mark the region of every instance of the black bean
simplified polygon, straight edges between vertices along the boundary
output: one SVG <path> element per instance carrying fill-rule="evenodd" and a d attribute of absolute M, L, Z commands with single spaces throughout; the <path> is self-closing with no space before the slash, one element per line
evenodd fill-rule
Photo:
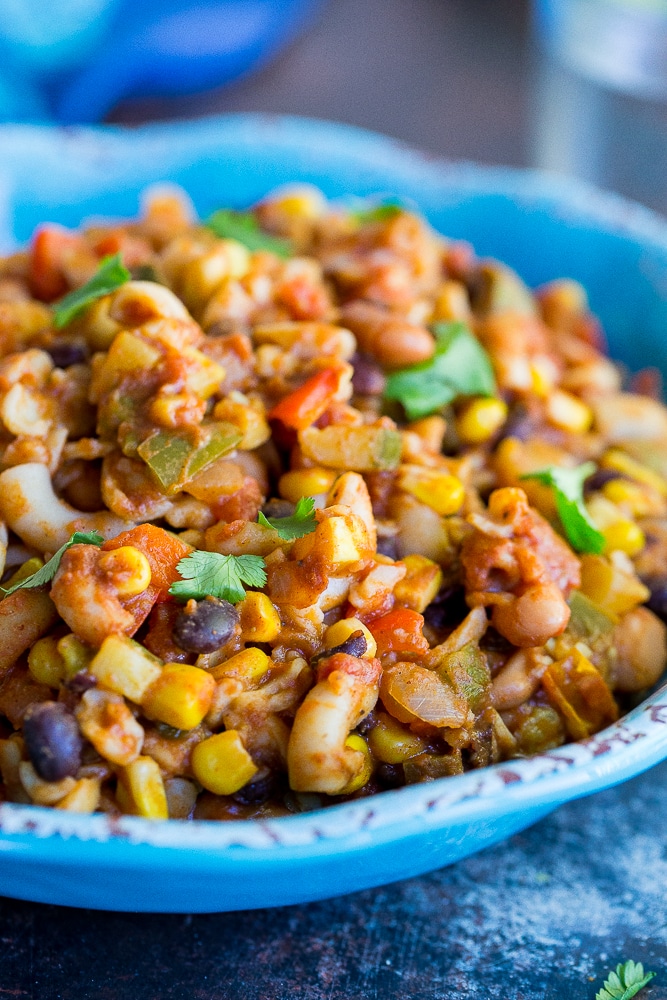
<path fill-rule="evenodd" d="M 377 723 L 377 717 L 374 711 L 372 711 L 356 726 L 356 731 L 363 736 L 368 735 Z"/>
<path fill-rule="evenodd" d="M 379 785 L 383 788 L 388 789 L 400 787 L 405 784 L 405 777 L 403 767 L 401 764 L 396 765 L 380 763 L 377 768 L 375 773 L 375 777 Z"/>
<path fill-rule="evenodd" d="M 525 407 L 519 404 L 511 408 L 508 418 L 502 428 L 500 435 L 501 438 L 512 437 L 524 442 L 529 440 L 535 434 L 535 422 Z"/>
<path fill-rule="evenodd" d="M 46 349 L 56 367 L 63 369 L 76 364 L 80 364 L 86 362 L 88 355 L 88 351 L 85 345 L 75 342 L 63 340 L 61 341 L 55 341 Z"/>
<path fill-rule="evenodd" d="M 283 794 L 285 790 L 285 782 L 278 773 L 271 771 L 247 784 L 231 796 L 235 801 L 243 805 L 260 805 Z"/>
<path fill-rule="evenodd" d="M 650 591 L 650 597 L 647 602 L 647 607 L 663 620 L 667 622 L 667 577 L 661 576 L 657 577 L 645 578 L 643 581 Z"/>
<path fill-rule="evenodd" d="M 353 370 L 352 384 L 354 392 L 361 395 L 379 396 L 384 392 L 386 384 L 386 378 L 382 370 L 375 361 L 361 354 L 356 354 L 352 359 Z"/>
<path fill-rule="evenodd" d="M 64 704 L 52 701 L 31 704 L 25 713 L 23 723 L 23 732 L 27 753 L 38 775 L 45 781 L 54 782 L 76 774 L 80 765 L 83 741 L 74 716 Z"/>
<path fill-rule="evenodd" d="M 95 675 L 85 670 L 80 670 L 65 682 L 65 686 L 74 693 L 81 694 L 97 686 L 97 679 Z"/>
<path fill-rule="evenodd" d="M 289 517 L 293 515 L 296 509 L 295 504 L 289 501 L 277 498 L 272 498 L 266 502 L 262 508 L 262 512 L 266 518 L 274 518 Z"/>
<path fill-rule="evenodd" d="M 239 621 L 239 615 L 233 605 L 226 601 L 211 597 L 195 602 L 190 600 L 177 616 L 172 632 L 174 640 L 182 649 L 199 654 L 214 652 L 225 644 L 232 635 Z"/>
<path fill-rule="evenodd" d="M 438 630 L 457 626 L 470 611 L 465 601 L 465 591 L 459 587 L 450 586 L 442 589 L 431 604 L 424 610 L 424 618 L 427 624 Z"/>
<path fill-rule="evenodd" d="M 584 491 L 587 493 L 600 490 L 607 483 L 616 480 L 629 478 L 622 473 L 611 469 L 599 469 L 590 476 L 584 481 Z"/>
<path fill-rule="evenodd" d="M 485 649 L 501 652 L 508 652 L 512 647 L 511 643 L 493 627 L 489 626 L 486 630 L 482 644 Z"/>
<path fill-rule="evenodd" d="M 398 548 L 396 535 L 387 535 L 385 536 L 378 536 L 377 543 L 377 553 L 395 560 L 398 559 Z"/>
<path fill-rule="evenodd" d="M 331 657 L 337 653 L 341 653 L 357 657 L 361 657 L 367 652 L 367 641 L 362 630 L 360 629 L 351 634 L 345 641 L 337 646 L 324 650 L 316 655 L 311 662 L 314 664 L 323 659 Z"/>

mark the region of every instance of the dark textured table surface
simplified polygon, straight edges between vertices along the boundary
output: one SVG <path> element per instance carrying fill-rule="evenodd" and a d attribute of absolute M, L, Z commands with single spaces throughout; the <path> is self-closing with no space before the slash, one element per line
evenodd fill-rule
<path fill-rule="evenodd" d="M 667 764 L 620 787 L 564 807 L 521 835 L 445 870 L 388 887 L 300 907 L 221 915 L 169 916 L 78 911 L 8 900 L 0 901 L 0 997 L 54 1000 L 201 1000 L 450 1000 L 593 1000 L 605 972 L 630 957 L 659 973 L 641 1000 L 667 1000 Z M 532 161 L 534 145 L 534 54 L 529 40 L 527 5 L 521 0 L 332 0 L 307 35 L 261 73 L 221 92 L 171 103 L 147 102 L 118 108 L 113 120 L 126 122 L 220 111 L 262 110 L 334 118 L 382 131 L 446 156 L 522 165 Z M 641 177 L 628 178 L 625 192 L 641 196 Z"/>

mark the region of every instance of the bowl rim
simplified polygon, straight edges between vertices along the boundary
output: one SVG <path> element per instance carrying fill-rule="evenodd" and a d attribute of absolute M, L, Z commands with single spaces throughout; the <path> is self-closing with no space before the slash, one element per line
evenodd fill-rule
<path fill-rule="evenodd" d="M 27 839 L 35 851 L 55 836 L 69 841 L 107 844 L 118 841 L 130 848 L 161 848 L 164 861 L 188 854 L 227 852 L 231 848 L 260 858 L 308 848 L 329 853 L 345 852 L 352 843 L 393 839 L 414 833 L 540 806 L 548 807 L 602 789 L 640 773 L 667 757 L 667 682 L 633 710 L 593 737 L 527 758 L 511 760 L 460 775 L 389 791 L 297 815 L 261 820 L 152 821 L 130 816 L 78 815 L 44 807 L 0 803 L 0 837 Z M 22 125 L 0 125 L 0 146 L 33 151 L 61 146 L 70 157 L 77 147 L 93 159 L 104 148 L 121 154 L 126 147 L 158 147 L 166 141 L 187 146 L 200 156 L 202 146 L 239 141 L 274 144 L 277 148 L 298 145 L 305 151 L 314 144 L 339 156 L 342 141 L 345 160 L 383 164 L 413 181 L 420 176 L 467 196 L 503 196 L 528 209 L 545 209 L 562 220 L 588 224 L 637 241 L 667 258 L 667 221 L 648 208 L 579 180 L 538 170 L 458 162 L 425 153 L 390 137 L 349 125 L 306 118 L 258 113 L 208 117 L 194 122 L 154 123 L 130 130 L 113 126 L 69 128 Z"/>

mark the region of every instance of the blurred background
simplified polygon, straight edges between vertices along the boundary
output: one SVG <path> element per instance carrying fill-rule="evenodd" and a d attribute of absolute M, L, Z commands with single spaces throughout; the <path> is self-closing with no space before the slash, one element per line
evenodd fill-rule
<path fill-rule="evenodd" d="M 99 122 L 127 125 L 229 112 L 283 113 L 333 119 L 380 131 L 447 158 L 543 168 L 577 176 L 636 199 L 667 214 L 667 0 L 519 0 L 131 0 L 0 0 L 0 120 L 72 124 Z"/>

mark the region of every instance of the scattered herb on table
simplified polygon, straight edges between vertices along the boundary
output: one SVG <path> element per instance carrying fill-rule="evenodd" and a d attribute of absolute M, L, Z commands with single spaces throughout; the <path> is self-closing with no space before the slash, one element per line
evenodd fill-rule
<path fill-rule="evenodd" d="M 596 1000 L 630 1000 L 657 975 L 653 972 L 644 973 L 643 965 L 630 960 L 622 964 L 618 964 L 615 971 L 610 972 L 601 989 L 596 995 Z"/>
<path fill-rule="evenodd" d="M 605 544 L 604 536 L 594 525 L 585 506 L 583 496 L 583 483 L 595 470 L 594 463 L 588 462 L 575 468 L 565 468 L 553 466 L 520 476 L 522 480 L 535 479 L 553 490 L 557 512 L 568 540 L 576 551 L 584 553 L 599 553 L 603 551 Z"/>

